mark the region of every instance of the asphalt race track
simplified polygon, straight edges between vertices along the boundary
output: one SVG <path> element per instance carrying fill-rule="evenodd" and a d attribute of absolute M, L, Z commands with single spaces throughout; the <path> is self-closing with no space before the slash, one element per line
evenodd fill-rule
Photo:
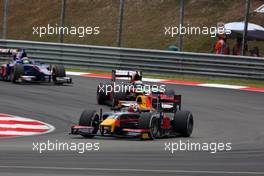
<path fill-rule="evenodd" d="M 0 175 L 7 176 L 15 175 L 28 176 L 38 175 L 42 176 L 73 175 L 168 175 L 182 175 L 186 176 L 193 175 L 264 175 L 264 127 L 264 93 L 214 88 L 168 85 L 183 96 L 183 108 L 192 110 L 195 120 L 195 129 L 191 138 L 179 138 L 159 139 L 152 141 L 142 141 L 134 139 L 97 138 L 89 139 L 68 135 L 71 124 L 77 123 L 81 112 L 84 108 L 96 109 L 100 108 L 96 103 L 96 85 L 104 79 L 73 77 L 74 85 L 56 86 L 46 84 L 24 85 L 17 85 L 6 82 L 0 82 L 0 112 L 39 120 L 53 125 L 56 129 L 52 133 L 36 136 L 0 139 Z M 173 154 L 164 150 L 164 143 L 181 141 L 202 143 L 207 142 L 232 142 L 232 151 L 217 152 L 213 154 L 208 151 L 175 151 Z M 41 153 L 33 150 L 33 143 L 42 142 L 57 141 L 71 143 L 100 143 L 100 151 L 90 151 L 80 154 L 75 151 L 45 151 Z"/>

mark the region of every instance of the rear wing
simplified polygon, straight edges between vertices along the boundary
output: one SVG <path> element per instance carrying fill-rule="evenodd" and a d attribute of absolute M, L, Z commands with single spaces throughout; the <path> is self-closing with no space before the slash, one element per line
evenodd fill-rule
<path fill-rule="evenodd" d="M 0 55 L 3 56 L 7 56 L 5 55 L 10 56 L 17 53 L 19 49 L 15 48 L 0 48 Z"/>
<path fill-rule="evenodd" d="M 152 96 L 152 106 L 159 111 L 170 112 L 176 112 L 177 110 L 181 110 L 181 95 L 178 95 L 170 96 L 163 94 L 161 94 L 157 96 Z"/>
<path fill-rule="evenodd" d="M 138 71 L 124 70 L 112 70 L 112 81 L 115 82 L 116 80 L 116 78 L 122 78 L 120 77 L 127 78 L 131 81 L 134 80 L 136 80 L 141 81 L 142 79 L 142 71 Z"/>
<path fill-rule="evenodd" d="M 0 48 L 0 63 L 4 63 L 9 60 L 11 59 L 11 57 L 17 53 L 19 49 L 15 48 Z"/>

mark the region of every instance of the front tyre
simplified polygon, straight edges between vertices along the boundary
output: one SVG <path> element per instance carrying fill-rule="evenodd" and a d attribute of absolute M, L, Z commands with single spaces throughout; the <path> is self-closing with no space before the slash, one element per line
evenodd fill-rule
<path fill-rule="evenodd" d="M 24 66 L 21 64 L 15 64 L 12 70 L 11 71 L 10 76 L 11 74 L 11 82 L 16 83 L 17 83 L 18 79 L 24 74 Z"/>
<path fill-rule="evenodd" d="M 159 129 L 159 122 L 157 118 L 150 113 L 142 113 L 140 116 L 138 123 L 138 128 L 140 129 L 144 129 L 149 130 L 149 133 L 148 134 L 150 139 L 154 139 L 158 137 Z"/>
<path fill-rule="evenodd" d="M 52 79 L 55 84 L 59 84 L 61 85 L 64 83 L 58 82 L 58 80 L 57 78 L 61 77 L 65 77 L 66 75 L 65 69 L 63 65 L 54 65 L 52 69 Z"/>
<path fill-rule="evenodd" d="M 97 134 L 99 127 L 100 120 L 99 116 L 95 110 L 84 110 L 81 115 L 80 119 L 79 120 L 79 125 L 82 126 L 90 126 L 94 127 L 94 128 L 91 134 L 80 134 L 84 137 L 88 138 L 92 138 Z"/>

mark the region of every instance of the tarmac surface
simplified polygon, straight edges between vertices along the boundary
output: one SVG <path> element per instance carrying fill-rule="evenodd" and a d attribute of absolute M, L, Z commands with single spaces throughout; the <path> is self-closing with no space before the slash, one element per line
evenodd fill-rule
<path fill-rule="evenodd" d="M 178 138 L 158 139 L 151 141 L 142 141 L 134 139 L 96 137 L 92 139 L 85 139 L 81 137 L 69 135 L 71 125 L 76 124 L 82 111 L 87 108 L 109 110 L 107 106 L 98 106 L 96 102 L 96 87 L 98 83 L 107 81 L 103 79 L 73 76 L 74 85 L 57 86 L 46 84 L 20 85 L 7 82 L 0 82 L 0 113 L 4 113 L 34 119 L 50 124 L 56 128 L 53 132 L 47 134 L 23 137 L 0 139 L 0 175 L 11 176 L 29 176 L 38 175 L 42 176 L 75 175 L 185 175 L 264 175 L 264 132 L 263 128 L 264 120 L 264 93 L 216 88 L 196 87 L 177 85 L 168 85 L 168 87 L 174 89 L 176 93 L 183 95 L 183 108 L 192 111 L 195 125 L 193 135 L 189 138 Z M 170 151 L 164 147 L 169 144 L 177 146 L 181 142 L 186 144 L 191 143 L 207 144 L 218 143 L 229 143 L 232 149 L 228 151 L 217 151 L 213 154 L 214 150 L 206 151 Z M 85 152 L 60 150 L 54 151 L 40 151 L 33 147 L 49 143 L 63 142 L 72 145 L 77 144 L 80 148 L 83 143 L 89 145 Z"/>

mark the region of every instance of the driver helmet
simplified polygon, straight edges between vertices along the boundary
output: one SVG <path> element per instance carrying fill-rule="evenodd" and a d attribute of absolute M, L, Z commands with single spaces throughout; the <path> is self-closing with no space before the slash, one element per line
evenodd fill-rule
<path fill-rule="evenodd" d="M 136 81 L 137 81 L 141 79 L 141 78 L 140 74 L 136 71 L 137 72 L 133 75 L 133 79 L 131 80 Z"/>
<path fill-rule="evenodd" d="M 25 64 L 29 64 L 30 63 L 29 58 L 25 57 L 22 59 L 22 63 Z"/>
<path fill-rule="evenodd" d="M 20 60 L 24 58 L 25 57 L 27 57 L 27 55 L 24 49 L 19 49 L 19 50 L 16 55 L 16 59 Z"/>
<path fill-rule="evenodd" d="M 130 105 L 130 106 L 128 110 L 128 112 L 139 112 L 139 106 L 137 104 L 134 104 Z"/>
<path fill-rule="evenodd" d="M 135 81 L 134 84 L 137 84 L 140 85 L 144 83 L 141 81 Z"/>

